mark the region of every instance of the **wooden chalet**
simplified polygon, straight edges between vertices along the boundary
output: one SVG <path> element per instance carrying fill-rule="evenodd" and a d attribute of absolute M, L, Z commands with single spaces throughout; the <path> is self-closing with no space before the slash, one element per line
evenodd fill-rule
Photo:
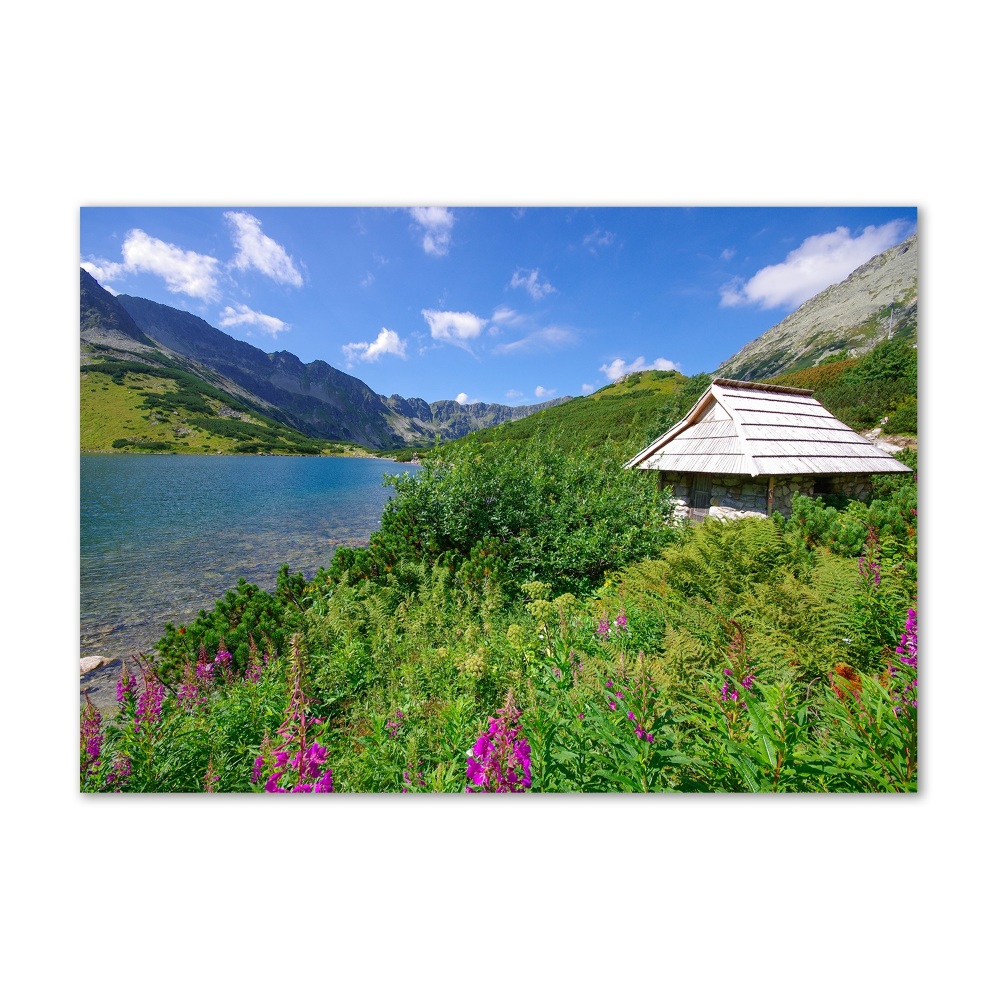
<path fill-rule="evenodd" d="M 768 516 L 776 510 L 788 516 L 795 493 L 806 495 L 844 495 L 864 500 L 869 495 L 872 474 L 912 472 L 909 468 L 842 423 L 813 398 L 813 390 L 717 378 L 683 419 L 626 463 L 625 467 L 658 472 L 661 488 L 670 485 L 678 502 L 678 513 L 699 520 L 705 517 Z"/>

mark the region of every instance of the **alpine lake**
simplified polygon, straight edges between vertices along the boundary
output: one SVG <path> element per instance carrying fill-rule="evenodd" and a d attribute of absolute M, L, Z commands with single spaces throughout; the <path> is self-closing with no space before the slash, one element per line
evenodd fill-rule
<path fill-rule="evenodd" d="M 366 545 L 392 492 L 382 477 L 411 471 L 415 467 L 384 459 L 268 456 L 220 456 L 83 454 L 80 458 L 80 656 L 102 656 L 113 662 L 81 677 L 81 702 L 87 693 L 98 707 L 112 706 L 121 661 L 131 664 L 133 654 L 150 654 L 167 621 L 179 625 L 194 618 L 201 608 L 209 609 L 242 579 L 271 591 L 282 563 L 309 578 L 329 563 L 338 545 Z"/>

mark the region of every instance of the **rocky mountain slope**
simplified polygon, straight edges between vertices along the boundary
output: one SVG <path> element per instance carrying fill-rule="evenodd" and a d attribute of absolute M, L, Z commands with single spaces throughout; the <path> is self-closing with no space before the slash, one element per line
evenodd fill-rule
<path fill-rule="evenodd" d="M 307 364 L 285 351 L 269 354 L 245 342 L 233 338 L 192 314 L 141 298 L 111 295 L 81 268 L 81 353 L 90 364 L 101 358 L 150 364 L 181 363 L 190 372 L 241 400 L 260 413 L 310 437 L 352 442 L 371 449 L 388 450 L 433 443 L 434 439 L 452 440 L 478 429 L 521 418 L 571 397 L 535 405 L 515 407 L 484 403 L 462 404 L 449 400 L 428 403 L 420 398 L 381 397 L 362 381 L 318 360 Z"/>
<path fill-rule="evenodd" d="M 723 377 L 752 380 L 763 380 L 780 373 L 808 367 L 845 350 L 850 357 L 862 354 L 890 335 L 904 337 L 912 341 L 916 339 L 918 256 L 917 239 L 915 235 L 882 253 L 854 271 L 843 281 L 814 296 L 794 312 L 723 363 L 714 374 Z"/>

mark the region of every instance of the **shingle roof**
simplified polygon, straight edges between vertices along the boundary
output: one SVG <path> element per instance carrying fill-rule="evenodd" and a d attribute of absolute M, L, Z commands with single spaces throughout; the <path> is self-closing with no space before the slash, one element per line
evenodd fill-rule
<path fill-rule="evenodd" d="M 626 468 L 715 474 L 770 475 L 908 472 L 913 471 L 840 422 L 815 399 L 810 390 L 716 378 L 688 414 L 668 431 L 626 463 Z"/>

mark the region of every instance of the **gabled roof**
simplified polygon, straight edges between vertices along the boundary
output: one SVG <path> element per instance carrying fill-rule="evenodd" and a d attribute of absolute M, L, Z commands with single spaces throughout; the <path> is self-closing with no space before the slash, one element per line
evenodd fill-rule
<path fill-rule="evenodd" d="M 714 381 L 685 417 L 625 464 L 626 468 L 712 474 L 769 475 L 908 472 L 913 471 L 838 420 L 815 399 L 811 390 L 718 378 Z"/>

